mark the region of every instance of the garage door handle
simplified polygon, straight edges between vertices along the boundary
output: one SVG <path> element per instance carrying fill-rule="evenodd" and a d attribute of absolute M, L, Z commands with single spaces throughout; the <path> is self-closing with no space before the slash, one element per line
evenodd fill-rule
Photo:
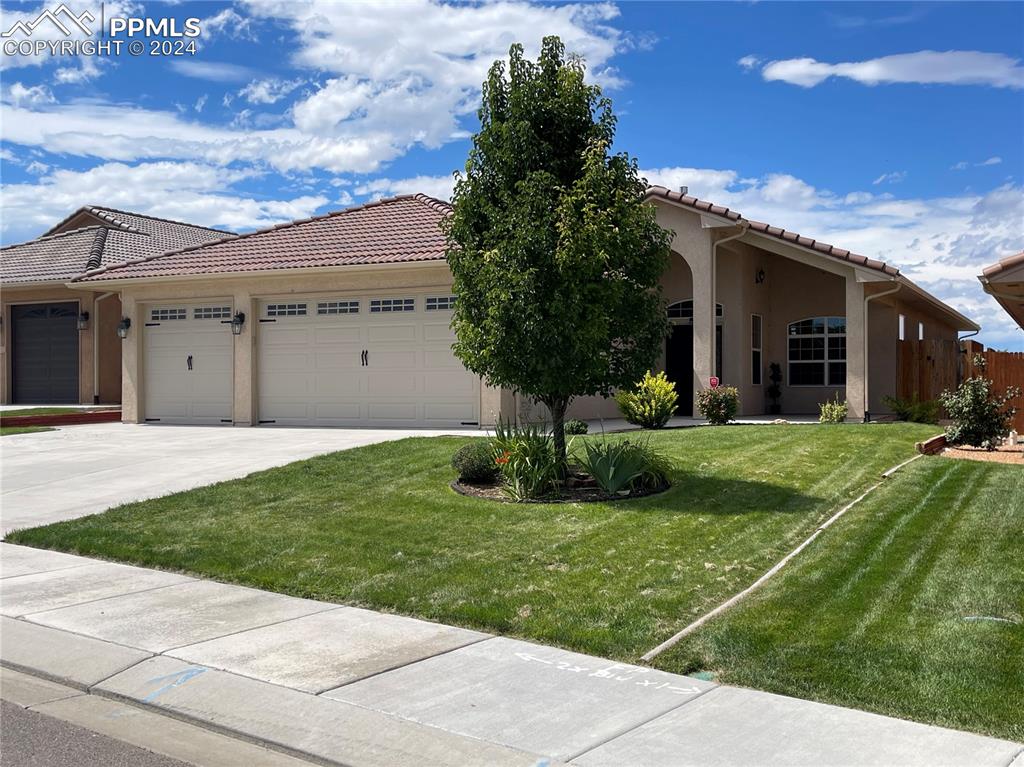
<path fill-rule="evenodd" d="M 193 370 L 193 356 L 188 354 L 187 359 L 187 368 L 189 371 Z"/>
<path fill-rule="evenodd" d="M 368 350 L 361 350 L 361 366 L 368 366 Z"/>

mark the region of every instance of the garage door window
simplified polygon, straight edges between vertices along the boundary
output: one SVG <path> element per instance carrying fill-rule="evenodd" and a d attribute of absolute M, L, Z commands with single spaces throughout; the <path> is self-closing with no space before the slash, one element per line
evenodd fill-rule
<path fill-rule="evenodd" d="M 357 299 L 347 301 L 332 301 L 318 302 L 317 307 L 317 315 L 359 314 L 360 303 Z"/>
<path fill-rule="evenodd" d="M 407 312 L 415 311 L 415 298 L 382 298 L 380 299 L 371 299 L 370 304 L 370 313 Z"/>
<path fill-rule="evenodd" d="M 425 303 L 425 311 L 446 311 L 454 309 L 456 297 L 453 295 L 451 296 L 431 297 L 427 297 Z"/>
<path fill-rule="evenodd" d="M 231 307 L 195 307 L 193 311 L 193 319 L 217 319 L 230 318 L 231 314 Z"/>
<path fill-rule="evenodd" d="M 303 303 L 279 303 L 275 304 L 268 304 L 266 308 L 266 313 L 268 317 L 296 316 L 305 316 L 307 313 L 307 304 Z"/>
<path fill-rule="evenodd" d="M 176 308 L 166 308 L 152 309 L 150 315 L 151 321 L 161 321 L 184 320 L 188 318 L 185 307 L 178 307 Z"/>

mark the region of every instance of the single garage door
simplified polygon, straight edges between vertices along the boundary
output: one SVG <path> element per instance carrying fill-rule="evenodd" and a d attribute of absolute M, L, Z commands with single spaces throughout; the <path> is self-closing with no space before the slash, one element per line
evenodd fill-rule
<path fill-rule="evenodd" d="M 77 403 L 79 399 L 79 333 L 77 326 L 79 307 L 77 301 L 45 304 L 18 305 L 11 307 L 12 339 L 12 401 L 19 404 L 44 404 Z"/>
<path fill-rule="evenodd" d="M 451 348 L 454 338 L 449 326 L 454 298 L 447 294 L 390 294 L 300 298 L 262 301 L 258 325 L 257 390 L 259 423 L 283 425 L 444 427 L 479 425 L 480 381 L 454 357 Z"/>
<path fill-rule="evenodd" d="M 143 338 L 144 376 L 144 417 L 147 422 L 191 424 L 232 424 L 232 406 L 233 338 L 230 327 L 232 312 L 231 305 L 206 303 L 201 305 L 167 304 L 146 307 Z"/>

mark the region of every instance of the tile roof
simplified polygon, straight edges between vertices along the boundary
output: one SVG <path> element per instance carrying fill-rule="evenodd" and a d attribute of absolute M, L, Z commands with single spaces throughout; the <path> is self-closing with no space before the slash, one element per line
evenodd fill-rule
<path fill-rule="evenodd" d="M 445 259 L 446 241 L 439 224 L 452 210 L 447 203 L 421 194 L 390 198 L 217 241 L 194 245 L 177 251 L 150 255 L 90 271 L 80 279 L 91 281 L 183 276 L 372 264 L 381 264 L 441 260 Z"/>
<path fill-rule="evenodd" d="M 995 276 L 1004 271 L 1010 269 L 1019 265 L 1024 264 L 1024 250 L 1022 252 L 1000 259 L 997 263 L 983 269 L 983 276 L 987 278 Z"/>
<path fill-rule="evenodd" d="M 4 283 L 66 282 L 88 270 L 106 267 L 135 258 L 225 238 L 232 235 L 226 232 L 99 206 L 87 206 L 77 210 L 37 239 L 0 249 L 0 280 Z M 89 223 L 71 228 L 65 228 L 78 217 Z"/>
<path fill-rule="evenodd" d="M 825 255 L 879 271 L 892 276 L 899 276 L 899 269 L 883 262 L 860 255 L 765 223 L 746 219 L 741 214 L 726 207 L 717 205 L 661 186 L 650 186 L 646 194 L 647 198 L 660 197 L 697 211 L 717 216 L 741 224 L 746 224 L 750 231 L 767 235 L 786 242 L 808 248 Z"/>

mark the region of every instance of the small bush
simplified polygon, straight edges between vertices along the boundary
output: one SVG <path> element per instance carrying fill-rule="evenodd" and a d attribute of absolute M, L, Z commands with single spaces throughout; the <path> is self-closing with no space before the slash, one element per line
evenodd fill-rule
<path fill-rule="evenodd" d="M 848 405 L 846 401 L 840 402 L 839 397 L 837 392 L 834 400 L 819 404 L 820 411 L 819 422 L 833 424 L 844 423 L 847 417 L 848 411 Z"/>
<path fill-rule="evenodd" d="M 628 422 L 649 429 L 661 429 L 675 413 L 678 396 L 674 384 L 668 380 L 664 372 L 653 376 L 649 370 L 643 378 L 632 390 L 624 389 L 619 391 L 615 398 L 621 412 Z"/>
<path fill-rule="evenodd" d="M 474 441 L 459 448 L 452 456 L 451 465 L 459 474 L 459 481 L 475 484 L 487 484 L 495 481 L 499 473 L 499 469 L 495 461 L 494 449 L 489 443 L 482 441 Z"/>
<path fill-rule="evenodd" d="M 583 454 L 576 457 L 584 469 L 592 476 L 603 491 L 609 494 L 625 493 L 631 490 L 650 491 L 665 487 L 668 483 L 668 474 L 672 467 L 669 460 L 650 446 L 649 441 L 624 439 L 620 441 L 598 440 L 592 439 L 585 442 Z"/>
<path fill-rule="evenodd" d="M 944 391 L 939 399 L 953 423 L 946 430 L 947 439 L 954 444 L 965 444 L 993 451 L 1009 432 L 1016 409 L 1007 403 L 1021 395 L 1019 387 L 1010 386 L 1000 396 L 993 392 L 991 380 L 984 377 L 985 359 L 978 354 L 973 361 L 981 371 L 982 375 L 967 379 L 954 391 Z"/>
<path fill-rule="evenodd" d="M 588 433 L 589 425 L 584 421 L 576 419 L 572 419 L 564 422 L 564 433 L 567 435 L 583 435 Z"/>
<path fill-rule="evenodd" d="M 533 424 L 520 426 L 498 423 L 492 443 L 494 451 L 494 461 L 500 470 L 506 494 L 518 501 L 541 498 L 552 493 L 556 489 L 556 484 L 564 475 L 565 467 L 555 454 L 553 438 L 545 426 Z"/>
<path fill-rule="evenodd" d="M 697 406 L 702 416 L 712 425 L 724 425 L 733 419 L 739 410 L 740 402 L 739 392 L 737 388 L 729 386 L 720 386 L 713 389 L 701 389 L 697 395 Z"/>
<path fill-rule="evenodd" d="M 883 397 L 883 401 L 893 412 L 897 420 L 928 424 L 934 424 L 938 423 L 940 404 L 938 400 L 919 400 L 916 393 L 908 400 L 887 396 Z"/>
<path fill-rule="evenodd" d="M 648 441 L 635 441 L 636 449 L 642 453 L 646 462 L 646 466 L 640 476 L 633 480 L 631 484 L 632 489 L 649 492 L 666 488 L 670 483 L 669 476 L 674 467 L 672 460 L 667 456 L 653 448 Z"/>

